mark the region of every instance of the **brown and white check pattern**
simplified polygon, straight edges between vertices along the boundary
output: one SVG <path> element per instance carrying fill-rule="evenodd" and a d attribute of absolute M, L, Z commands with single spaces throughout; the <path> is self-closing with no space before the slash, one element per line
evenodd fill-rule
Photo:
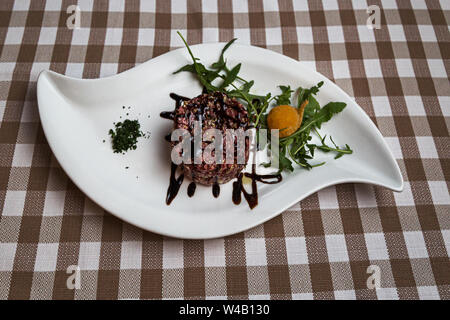
<path fill-rule="evenodd" d="M 0 5 L 0 299 L 171 299 L 175 298 L 238 299 L 450 299 L 450 140 L 449 136 L 450 116 L 450 2 L 446 0 L 314 0 L 140 0 L 79 0 L 82 28 L 71 30 L 66 27 L 67 9 L 76 0 L 1 0 Z M 355 99 L 377 125 L 395 155 L 405 180 L 405 190 L 400 194 L 369 185 L 347 184 L 327 188 L 298 203 L 278 217 L 249 231 L 226 238 L 206 241 L 186 241 L 162 237 L 131 226 L 106 213 L 78 190 L 61 169 L 48 146 L 39 121 L 36 98 L 36 80 L 40 71 L 46 69 L 81 78 L 102 77 L 120 72 L 181 45 L 174 33 L 181 31 L 190 43 L 225 41 L 237 36 L 240 42 L 265 47 L 302 61 L 334 81 Z M 381 8 L 382 28 L 374 31 L 366 27 L 367 7 L 373 3 Z M 368 265 L 378 265 L 381 271 L 381 289 L 367 289 Z M 70 264 L 81 268 L 81 289 L 69 290 L 66 284 Z"/>

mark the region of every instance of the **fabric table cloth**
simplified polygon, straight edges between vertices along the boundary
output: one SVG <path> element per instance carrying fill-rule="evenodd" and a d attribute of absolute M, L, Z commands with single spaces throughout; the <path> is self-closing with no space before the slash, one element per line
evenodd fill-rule
<path fill-rule="evenodd" d="M 449 117 L 450 113 L 450 37 L 449 32 L 450 2 L 445 0 L 367 0 L 303 0 L 150 0 L 133 1 L 1 0 L 0 5 L 0 299 L 342 299 L 450 299 L 450 199 L 449 195 L 450 159 Z M 329 187 L 296 204 L 277 217 L 248 231 L 225 238 L 203 241 L 172 239 L 141 230 L 119 220 L 96 205 L 79 190 L 61 169 L 48 146 L 39 119 L 36 97 L 36 83 L 39 72 L 48 69 L 77 78 L 96 78 L 116 74 L 182 45 L 176 33 L 179 29 L 190 44 L 224 41 L 237 37 L 239 42 L 267 48 L 299 60 L 328 77 L 355 99 L 381 131 L 401 169 L 406 184 L 401 194 L 370 185 L 346 184 Z M 380 9 L 380 28 L 369 28 L 366 23 L 374 9 L 367 10 L 373 5 Z M 71 274 L 80 276 L 79 288 L 67 286 Z M 370 289 L 370 282 L 379 275 L 380 287 Z"/>

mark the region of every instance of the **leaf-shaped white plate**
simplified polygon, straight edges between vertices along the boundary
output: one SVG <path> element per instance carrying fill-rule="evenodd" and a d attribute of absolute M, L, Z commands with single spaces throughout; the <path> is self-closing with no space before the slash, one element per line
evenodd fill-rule
<path fill-rule="evenodd" d="M 220 197 L 216 199 L 211 196 L 211 187 L 198 186 L 194 197 L 188 198 L 186 181 L 170 207 L 164 203 L 170 174 L 170 151 L 164 137 L 172 128 L 172 122 L 160 118 L 159 112 L 173 109 L 174 103 L 169 97 L 170 91 L 193 98 L 201 92 L 201 87 L 193 75 L 186 73 L 172 75 L 173 71 L 191 61 L 185 48 L 178 49 L 153 59 L 135 68 L 108 78 L 83 80 L 71 78 L 46 70 L 39 75 L 37 92 L 40 117 L 49 144 L 60 164 L 75 184 L 95 202 L 111 213 L 132 224 L 147 230 L 174 237 L 200 239 L 220 237 L 243 231 L 271 219 L 298 201 L 319 190 L 331 185 L 349 182 L 366 183 L 383 186 L 396 191 L 402 191 L 403 180 L 398 166 L 379 131 L 362 109 L 340 88 L 320 74 L 305 67 L 302 63 L 271 51 L 255 47 L 235 44 L 227 52 L 226 58 L 230 66 L 242 62 L 241 75 L 247 79 L 255 79 L 255 93 L 278 92 L 277 85 L 288 84 L 295 88 L 299 86 L 309 87 L 321 81 L 325 82 L 318 95 L 319 102 L 323 105 L 330 101 L 342 101 L 347 103 L 346 109 L 323 126 L 323 133 L 331 134 L 338 145 L 349 144 L 355 153 L 333 161 L 332 156 L 318 151 L 315 161 L 329 160 L 326 164 L 309 171 L 299 169 L 290 174 L 284 174 L 282 183 L 271 185 L 258 184 L 259 194 L 259 205 L 251 211 L 244 199 L 238 207 L 231 202 L 232 183 L 222 185 Z M 152 132 L 149 139 L 140 139 L 137 150 L 122 155 L 113 153 L 108 134 L 113 122 L 120 121 L 120 116 L 139 119 L 143 130 Z M 207 66 L 216 61 L 224 43 L 193 45 L 192 50 Z"/>

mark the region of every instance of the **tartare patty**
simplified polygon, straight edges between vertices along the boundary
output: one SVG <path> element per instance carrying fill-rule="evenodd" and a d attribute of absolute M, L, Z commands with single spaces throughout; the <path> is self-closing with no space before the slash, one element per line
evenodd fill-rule
<path fill-rule="evenodd" d="M 174 110 L 174 129 L 187 129 L 193 138 L 194 136 L 194 125 L 195 121 L 201 121 L 202 125 L 202 136 L 205 131 L 209 129 L 217 129 L 222 132 L 223 140 L 223 163 L 219 164 L 215 163 L 209 164 L 204 161 L 202 156 L 202 164 L 195 164 L 193 157 L 190 165 L 182 162 L 181 166 L 185 176 L 197 183 L 207 185 L 220 184 L 225 183 L 236 177 L 245 168 L 249 155 L 249 139 L 245 138 L 245 163 L 238 164 L 236 146 L 237 138 L 233 139 L 234 160 L 233 163 L 225 163 L 226 157 L 226 145 L 227 141 L 225 133 L 227 129 L 234 129 L 236 130 L 242 128 L 245 132 L 249 127 L 249 119 L 246 109 L 237 99 L 228 97 L 225 93 L 219 92 L 214 92 L 207 94 L 202 94 L 190 100 L 184 101 Z M 202 141 L 202 155 L 204 150 L 211 142 L 209 141 Z M 172 142 L 173 147 L 179 142 Z"/>

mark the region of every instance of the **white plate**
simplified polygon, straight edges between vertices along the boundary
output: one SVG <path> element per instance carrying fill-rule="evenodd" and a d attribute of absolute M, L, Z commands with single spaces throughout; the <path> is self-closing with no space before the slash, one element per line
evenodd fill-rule
<path fill-rule="evenodd" d="M 166 205 L 165 200 L 170 174 L 170 152 L 164 137 L 172 127 L 171 121 L 160 118 L 159 112 L 173 109 L 174 103 L 169 97 L 170 91 L 193 98 L 201 92 L 201 86 L 189 72 L 173 75 L 173 71 L 191 61 L 185 48 L 175 50 L 151 60 L 135 68 L 108 78 L 83 80 L 71 78 L 49 71 L 42 72 L 38 78 L 37 92 L 40 117 L 49 144 L 61 166 L 78 187 L 95 202 L 111 213 L 132 224 L 153 232 L 180 238 L 203 239 L 230 235 L 253 227 L 274 217 L 300 200 L 321 189 L 331 185 L 349 182 L 366 183 L 383 186 L 396 191 L 402 191 L 403 180 L 398 166 L 379 131 L 362 109 L 342 90 L 322 75 L 305 67 L 302 63 L 271 51 L 255 47 L 235 44 L 227 52 L 226 57 L 230 66 L 242 62 L 241 75 L 247 79 L 255 79 L 255 93 L 277 92 L 277 85 L 288 84 L 295 88 L 299 86 L 309 87 L 321 81 L 325 82 L 318 95 L 319 102 L 323 105 L 330 101 L 342 101 L 347 103 L 346 109 L 323 126 L 323 132 L 332 135 L 335 141 L 341 145 L 348 143 L 355 152 L 334 161 L 331 155 L 318 152 L 314 161 L 330 160 L 324 165 L 309 171 L 299 169 L 290 174 L 283 174 L 283 182 L 275 185 L 266 185 L 258 183 L 259 205 L 251 211 L 244 199 L 238 207 L 231 202 L 232 183 L 222 185 L 220 197 L 216 199 L 211 196 L 211 187 L 198 186 L 193 198 L 188 198 L 186 181 L 170 206 Z M 130 118 L 138 118 L 144 131 L 151 131 L 151 139 L 140 139 L 137 150 L 122 155 L 113 153 L 107 131 L 128 112 Z M 192 52 L 207 65 L 216 62 L 224 43 L 193 45 Z"/>

